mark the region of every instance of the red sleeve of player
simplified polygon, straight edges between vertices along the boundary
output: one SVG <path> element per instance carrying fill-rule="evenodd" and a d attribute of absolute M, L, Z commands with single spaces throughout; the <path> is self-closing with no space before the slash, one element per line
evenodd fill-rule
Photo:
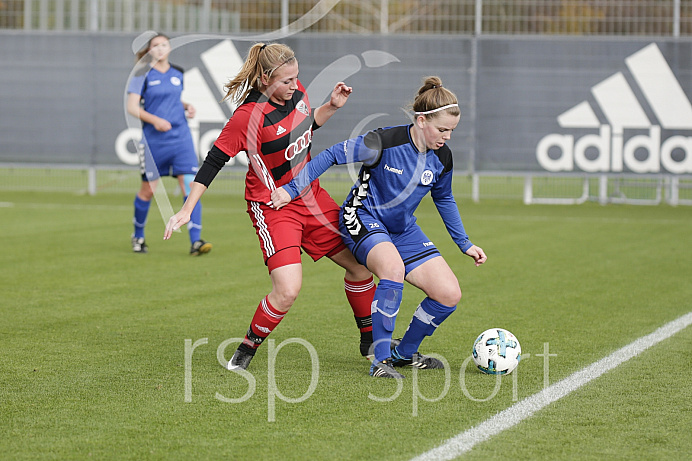
<path fill-rule="evenodd" d="M 247 152 L 247 132 L 250 115 L 250 111 L 244 110 L 244 106 L 240 106 L 234 113 L 222 130 L 214 145 L 232 158 L 241 152 Z"/>

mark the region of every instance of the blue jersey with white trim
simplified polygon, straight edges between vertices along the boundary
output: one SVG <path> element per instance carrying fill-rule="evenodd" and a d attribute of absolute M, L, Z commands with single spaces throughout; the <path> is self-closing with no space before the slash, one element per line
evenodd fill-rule
<path fill-rule="evenodd" d="M 147 66 L 134 74 L 129 83 L 127 92 L 141 95 L 144 110 L 166 120 L 171 123 L 172 129 L 166 132 L 158 132 L 152 124 L 144 122 L 142 124 L 143 133 L 150 147 L 160 144 L 178 143 L 191 136 L 181 98 L 183 87 L 183 77 L 184 73 L 181 68 L 171 64 L 169 69 L 164 74 L 154 68 Z"/>
<path fill-rule="evenodd" d="M 452 193 L 453 160 L 451 151 L 446 144 L 439 149 L 419 153 L 410 136 L 411 124 L 377 129 L 361 136 L 332 146 L 313 158 L 301 172 L 284 187 L 293 199 L 314 180 L 334 164 L 363 163 L 357 180 L 343 205 L 345 211 L 349 208 L 366 210 L 383 224 L 390 233 L 401 233 L 416 222 L 415 211 L 425 195 L 430 194 L 451 237 L 463 252 L 469 249 L 472 245 L 464 229 L 457 205 Z"/>

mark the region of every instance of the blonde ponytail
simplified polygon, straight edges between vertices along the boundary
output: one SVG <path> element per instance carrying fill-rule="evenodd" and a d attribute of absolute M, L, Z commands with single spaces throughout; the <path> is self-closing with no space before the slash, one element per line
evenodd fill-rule
<path fill-rule="evenodd" d="M 275 70 L 288 63 L 296 61 L 295 54 L 291 48 L 283 44 L 272 44 L 256 43 L 249 50 L 245 61 L 241 69 L 236 76 L 223 87 L 226 92 L 223 101 L 230 99 L 235 102 L 240 103 L 248 96 L 252 89 L 262 91 L 261 75 L 265 75 L 270 78 Z"/>

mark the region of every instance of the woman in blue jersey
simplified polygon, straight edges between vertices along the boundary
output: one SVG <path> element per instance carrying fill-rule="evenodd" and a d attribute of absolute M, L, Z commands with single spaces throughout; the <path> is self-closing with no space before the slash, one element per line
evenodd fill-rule
<path fill-rule="evenodd" d="M 198 161 L 186 116 L 192 118 L 195 114 L 195 108 L 190 104 L 180 101 L 183 88 L 183 70 L 169 62 L 170 45 L 168 37 L 162 34 L 152 37 L 136 57 L 139 67 L 128 84 L 127 109 L 128 113 L 142 121 L 143 136 L 140 147 L 140 159 L 142 170 L 142 183 L 134 202 L 134 232 L 131 240 L 133 251 L 139 253 L 148 253 L 144 237 L 144 230 L 151 201 L 160 177 L 170 175 L 177 177 L 185 199 L 190 191 L 190 185 L 198 169 Z M 212 244 L 201 239 L 201 220 L 202 210 L 201 203 L 197 203 L 188 226 L 191 245 L 190 254 L 195 256 L 210 252 Z"/>
<path fill-rule="evenodd" d="M 272 193 L 272 206 L 278 210 L 296 197 L 314 180 L 332 165 L 359 162 L 363 163 L 357 180 L 342 207 L 340 214 L 340 229 L 345 242 L 358 261 L 372 271 L 380 280 L 373 300 L 372 315 L 375 360 L 371 364 L 370 375 L 375 377 L 404 378 L 394 367 L 443 368 L 441 360 L 419 354 L 418 349 L 424 337 L 432 335 L 435 330 L 456 308 L 461 296 L 458 280 L 435 246 L 419 227 L 413 214 L 424 196 L 430 193 L 449 233 L 462 252 L 473 259 L 477 267 L 488 259 L 481 248 L 471 243 L 465 231 L 452 191 L 452 153 L 446 143 L 459 122 L 460 112 L 456 96 L 444 87 L 439 77 L 426 77 L 412 105 L 415 117 L 412 124 L 378 129 L 330 147 L 315 157 L 291 182 Z M 416 310 L 410 324 L 399 345 L 390 350 L 390 343 L 401 301 L 404 279 L 427 294 Z"/>

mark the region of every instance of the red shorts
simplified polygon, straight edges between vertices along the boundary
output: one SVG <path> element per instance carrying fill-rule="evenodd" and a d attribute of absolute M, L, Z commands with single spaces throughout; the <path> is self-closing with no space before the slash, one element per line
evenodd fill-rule
<path fill-rule="evenodd" d="M 258 236 L 265 263 L 268 267 L 270 273 L 276 268 L 292 264 L 301 263 L 301 248 L 315 261 L 324 256 L 332 256 L 346 249 L 338 229 L 339 207 L 326 191 L 320 187 L 313 187 L 314 197 L 311 192 L 307 197 L 295 200 L 279 210 L 273 209 L 263 203 L 248 201 L 248 213 Z"/>

